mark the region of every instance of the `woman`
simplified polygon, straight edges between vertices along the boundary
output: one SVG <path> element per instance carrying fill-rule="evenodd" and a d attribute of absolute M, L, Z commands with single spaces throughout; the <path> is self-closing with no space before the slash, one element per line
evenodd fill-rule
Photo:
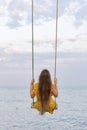
<path fill-rule="evenodd" d="M 53 94 L 55 97 L 58 97 L 58 93 L 57 82 L 57 78 L 54 78 L 54 84 L 52 84 L 50 73 L 48 70 L 44 69 L 41 73 L 39 77 L 39 82 L 34 84 L 34 83 L 34 79 L 33 78 L 30 84 L 30 94 L 31 98 L 34 98 L 36 95 L 36 102 L 35 102 L 33 107 L 40 111 L 40 113 L 41 115 L 45 113 L 46 112 L 48 112 L 52 114 L 54 110 L 57 106 L 57 105 L 53 98 L 52 99 Z M 32 86 L 34 85 L 34 89 L 32 91 Z"/>

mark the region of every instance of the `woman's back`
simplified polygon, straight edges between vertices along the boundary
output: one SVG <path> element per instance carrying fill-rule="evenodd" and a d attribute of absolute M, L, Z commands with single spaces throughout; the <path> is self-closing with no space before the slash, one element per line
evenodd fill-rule
<path fill-rule="evenodd" d="M 51 113 L 53 113 L 54 108 L 55 110 L 56 103 L 53 99 L 52 97 L 52 93 L 55 97 L 56 95 L 57 97 L 58 93 L 57 87 L 55 87 L 57 82 L 58 81 L 54 80 L 55 81 L 53 86 L 52 84 L 51 77 L 49 71 L 45 69 L 41 72 L 41 73 L 39 77 L 39 82 L 34 85 L 34 90 L 33 92 L 30 86 L 30 92 L 32 99 L 35 95 L 37 99 L 35 103 L 34 104 L 34 108 L 35 108 L 40 111 L 41 114 L 43 114 L 47 111 Z M 31 82 L 31 87 L 33 83 L 34 82 Z"/>
<path fill-rule="evenodd" d="M 36 100 L 34 104 L 34 108 L 35 108 L 41 112 L 43 112 L 43 113 L 40 114 L 44 114 L 44 112 L 49 112 L 50 113 L 52 114 L 56 106 L 56 103 L 52 97 L 53 95 L 50 90 L 50 96 L 48 101 L 46 102 L 44 102 L 44 106 L 43 106 L 42 105 L 40 98 L 39 89 L 39 83 L 35 83 L 34 87 L 34 91 L 36 98 Z M 54 86 L 55 85 L 51 85 L 52 90 Z M 42 109 L 42 106 L 44 109 L 45 110 L 41 111 Z"/>
<path fill-rule="evenodd" d="M 49 101 L 51 89 L 51 83 L 52 85 L 51 81 L 51 77 L 49 71 L 45 69 L 45 70 L 42 71 L 39 77 L 39 83 L 38 88 L 40 97 L 41 107 L 41 114 L 43 114 L 46 110 L 49 105 Z"/>

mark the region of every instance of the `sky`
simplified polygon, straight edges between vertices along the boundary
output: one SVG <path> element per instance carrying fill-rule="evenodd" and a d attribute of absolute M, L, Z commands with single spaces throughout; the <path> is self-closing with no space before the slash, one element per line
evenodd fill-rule
<path fill-rule="evenodd" d="M 32 25 L 31 21 L 32 11 L 31 13 L 32 5 L 31 0 L 0 0 L 0 87 L 5 86 L 29 86 L 30 82 L 30 80 L 32 77 L 32 60 L 31 56 L 32 50 Z M 58 7 L 58 34 L 57 61 L 57 73 L 58 83 L 60 87 L 65 86 L 69 86 L 69 87 L 73 86 L 78 87 L 78 86 L 82 87 L 87 86 L 87 0 L 59 0 Z M 42 69 L 47 68 L 50 72 L 53 80 L 54 74 L 54 63 L 55 43 L 55 39 L 56 21 L 55 23 L 56 15 L 56 0 L 34 0 L 34 37 L 35 65 L 34 73 L 35 75 L 35 81 L 37 81 L 40 73 Z"/>

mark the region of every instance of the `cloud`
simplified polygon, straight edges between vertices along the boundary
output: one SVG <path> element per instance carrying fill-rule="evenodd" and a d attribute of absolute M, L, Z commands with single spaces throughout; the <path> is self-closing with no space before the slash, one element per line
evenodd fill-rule
<path fill-rule="evenodd" d="M 14 29 L 25 25 L 29 25 L 31 22 L 31 13 L 32 15 L 31 8 L 32 8 L 31 3 L 32 5 L 31 0 L 12 0 L 4 1 L 6 0 L 1 0 L 0 7 L 1 11 L 0 12 L 3 16 L 1 17 L 4 17 L 6 19 L 4 23 L 11 28 L 15 28 Z M 86 19 L 87 19 L 86 14 L 85 14 L 87 6 L 87 2 L 86 1 L 78 0 L 74 1 L 70 0 L 64 1 L 66 0 L 61 0 L 61 1 L 59 0 L 59 18 L 66 14 L 67 14 L 71 17 L 73 14 L 75 17 L 75 23 L 76 27 L 80 26 L 85 18 Z M 41 0 L 37 1 L 34 1 L 34 23 L 38 25 L 38 24 L 42 24 L 45 21 L 50 21 L 54 19 L 55 21 L 56 15 L 56 2 L 55 2 L 51 0 Z M 83 19 L 82 17 L 83 15 Z"/>
<path fill-rule="evenodd" d="M 28 68 L 30 63 L 31 63 L 31 54 L 27 52 L 26 53 L 24 52 L 20 52 L 14 48 L 10 48 L 6 47 L 4 48 L 0 48 L 0 69 L 10 69 L 14 68 L 15 69 L 19 69 L 20 71 L 21 67 L 23 69 L 27 69 Z"/>
<path fill-rule="evenodd" d="M 64 5 L 65 12 L 59 17 L 58 30 L 58 51 L 60 52 L 67 51 L 71 52 L 82 51 L 86 51 L 87 49 L 87 43 L 86 45 L 87 39 L 87 31 L 86 27 L 87 25 L 87 21 L 86 19 L 82 19 L 82 23 L 78 26 L 76 25 L 76 21 L 80 22 L 79 21 L 79 19 L 77 21 L 76 15 L 77 14 L 81 11 L 79 10 L 85 8 L 86 4 L 85 2 L 79 1 L 77 0 L 72 2 L 72 0 L 68 1 L 65 4 L 64 0 L 58 2 L 62 6 L 63 3 Z M 31 23 L 27 25 L 26 22 L 24 22 L 25 24 L 25 26 L 21 26 L 24 25 L 23 22 L 24 21 L 26 21 L 30 12 L 31 15 L 31 2 L 27 0 L 26 1 L 22 0 L 14 1 L 13 0 L 8 2 L 8 13 L 10 20 L 8 23 L 10 27 L 14 27 L 14 30 L 5 26 L 0 28 L 0 31 L 2 35 L 0 35 L 0 46 L 7 46 L 9 43 L 15 48 L 27 51 L 31 51 L 31 43 L 32 37 Z M 34 21 L 39 21 L 37 22 L 39 23 L 35 22 L 37 24 L 34 24 L 34 35 L 35 51 L 40 52 L 48 52 L 46 51 L 52 52 L 54 51 L 55 39 L 55 19 L 45 20 L 43 18 L 39 19 L 38 17 L 38 19 Z M 44 16 L 45 16 L 45 13 L 49 10 L 50 11 L 52 11 L 52 6 L 55 7 L 55 2 L 48 0 L 43 0 L 39 1 L 35 1 L 34 5 L 36 10 L 35 13 L 36 11 L 35 15 L 37 14 Z M 23 14 L 27 14 L 27 18 L 24 18 Z M 20 25 L 20 28 L 15 28 L 15 27 L 19 27 Z M 46 14 L 47 16 L 49 13 Z M 41 6 L 41 8 L 38 7 Z M 49 9 L 50 7 L 51 9 L 51 10 Z M 19 14 L 21 13 L 22 15 Z M 82 7 L 81 5 L 82 3 Z M 42 7 L 43 5 L 43 9 Z M 48 9 L 47 7 L 48 5 Z"/>
<path fill-rule="evenodd" d="M 15 48 L 12 48 L 6 47 L 4 48 L 0 48 L 0 69 L 4 68 L 5 70 L 5 68 L 10 69 L 15 68 L 13 69 L 18 69 L 20 70 L 21 68 L 26 69 L 31 68 L 32 58 L 32 53 L 28 52 L 24 52 L 20 51 Z M 58 62 L 62 63 L 60 64 L 64 64 L 68 63 L 71 64 L 73 62 L 78 62 L 76 63 L 80 62 L 85 61 L 87 60 L 87 52 L 76 52 L 78 53 L 74 52 L 62 52 L 58 53 Z M 52 52 L 44 52 L 46 53 L 41 52 L 37 53 L 39 52 L 35 52 L 34 57 L 35 61 L 35 65 L 37 68 L 41 66 L 44 67 L 42 66 L 46 66 L 48 65 L 52 67 L 52 64 L 54 64 L 54 54 L 56 53 Z"/>
<path fill-rule="evenodd" d="M 86 30 L 87 23 L 85 20 L 82 25 L 78 28 L 76 28 L 74 24 L 75 20 L 75 17 L 71 16 L 70 18 L 69 15 L 63 15 L 59 20 L 58 37 L 58 52 L 82 52 L 87 51 L 87 28 Z M 2 34 L 0 37 L 0 46 L 4 47 L 7 46 L 14 48 L 16 48 L 20 51 L 27 51 L 31 52 L 31 45 L 32 47 L 31 38 L 31 25 L 29 26 L 24 26 L 16 30 L 8 29 L 10 28 L 5 28 L 0 30 Z M 34 41 L 35 51 L 38 52 L 44 52 L 42 53 L 48 52 L 52 52 L 54 51 L 55 41 L 55 20 L 52 20 L 48 22 L 44 21 L 42 25 L 35 25 L 34 28 Z"/>
<path fill-rule="evenodd" d="M 13 84 L 17 86 L 24 86 L 29 84 L 29 79 L 31 79 L 32 69 L 32 64 L 31 53 L 29 52 L 22 52 L 14 48 L 4 47 L 6 48 L 0 48 L 0 85 L 13 86 Z M 64 85 L 71 85 L 71 84 L 75 86 L 76 85 L 87 85 L 87 79 L 86 81 L 87 73 L 86 75 L 87 65 L 87 52 L 77 53 L 71 52 L 60 52 L 59 54 L 58 52 L 57 65 L 57 75 L 59 80 L 59 84 L 60 86 Z M 38 78 L 38 77 L 42 69 L 46 68 L 47 70 L 48 68 L 51 74 L 53 79 L 54 71 L 54 53 L 50 52 L 52 53 L 46 52 L 48 53 L 35 53 L 34 61 L 35 69 L 34 67 L 35 79 L 37 82 Z"/>
<path fill-rule="evenodd" d="M 82 26 L 81 25 L 85 19 L 86 20 L 87 20 L 87 16 L 85 12 L 86 12 L 87 6 L 87 1 L 85 1 L 79 0 L 81 1 L 77 0 L 75 1 L 71 1 L 69 5 L 66 9 L 65 13 L 68 13 L 68 15 L 73 15 L 75 18 L 75 23 L 76 27 Z"/>
<path fill-rule="evenodd" d="M 14 84 L 24 84 L 28 83 L 29 79 L 27 79 L 31 76 L 32 62 L 31 51 L 31 47 L 32 43 L 31 42 L 32 38 L 31 34 L 31 0 L 1 0 L 0 7 L 0 25 L 1 23 L 0 32 L 0 83 L 13 85 Z M 76 0 L 74 1 L 70 0 L 64 1 L 66 0 L 59 0 L 59 7 L 58 40 L 58 47 L 57 70 L 57 74 L 58 74 L 61 81 L 64 86 L 70 84 L 75 85 L 74 80 L 75 80 L 77 84 L 87 84 L 87 79 L 86 81 L 87 73 L 86 75 L 87 65 L 87 17 L 86 12 L 87 4 L 87 0 Z M 50 71 L 53 75 L 54 67 L 54 56 L 55 34 L 55 21 L 56 3 L 52 0 L 40 0 L 38 1 L 34 1 L 34 37 L 35 65 L 35 76 L 36 78 L 40 71 L 44 68 L 50 69 Z M 82 82 L 78 82 L 81 81 L 82 78 Z M 25 79 L 25 83 L 23 82 Z"/>
<path fill-rule="evenodd" d="M 0 16 L 4 17 L 2 16 L 5 14 L 6 4 L 5 0 L 0 0 Z"/>
<path fill-rule="evenodd" d="M 55 18 L 56 14 L 56 8 L 55 10 L 56 4 L 56 2 L 49 0 L 39 0 L 41 1 L 36 1 L 35 4 L 34 9 L 35 7 L 35 15 L 36 21 L 38 19 L 42 19 L 47 21 L 48 20 Z"/>
<path fill-rule="evenodd" d="M 8 8 L 9 20 L 7 25 L 12 28 L 13 28 L 26 24 L 26 22 L 29 23 L 27 21 L 29 16 L 30 20 L 31 18 L 31 1 L 25 0 L 26 1 L 22 0 L 14 0 L 16 1 L 12 0 L 9 4 Z"/>
<path fill-rule="evenodd" d="M 19 27 L 22 25 L 23 25 L 31 23 L 31 12 L 32 14 L 31 10 L 32 6 L 31 5 L 31 1 L 25 0 L 11 0 L 13 1 L 9 2 L 8 9 L 8 17 L 9 17 L 7 25 L 12 28 Z M 41 24 L 43 20 L 44 21 L 48 21 L 52 19 L 55 19 L 56 15 L 56 2 L 48 0 L 42 0 L 38 1 L 34 1 L 34 15 L 35 23 L 37 24 Z M 64 7 L 65 9 L 65 6 Z M 60 11 L 59 12 L 60 14 Z"/>
<path fill-rule="evenodd" d="M 32 14 L 31 10 L 32 6 L 31 5 L 31 1 L 29 0 L 30 1 L 26 0 L 13 0 L 9 3 L 8 10 L 8 15 L 9 17 L 7 25 L 12 28 L 19 27 L 22 25 L 28 24 L 31 23 L 31 14 Z M 46 21 L 50 19 L 55 17 L 55 6 L 56 2 L 54 5 L 54 2 L 49 0 L 45 1 L 47 0 L 42 0 L 38 1 L 34 1 L 34 18 L 37 24 L 38 19 L 40 23 L 41 20 L 46 20 Z"/>

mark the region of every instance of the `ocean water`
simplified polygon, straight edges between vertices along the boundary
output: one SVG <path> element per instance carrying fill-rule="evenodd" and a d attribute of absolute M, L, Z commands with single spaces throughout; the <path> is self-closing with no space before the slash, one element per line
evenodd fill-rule
<path fill-rule="evenodd" d="M 58 110 L 56 110 L 55 109 L 54 114 L 45 113 L 43 116 L 39 115 L 38 111 L 34 109 L 31 109 L 31 106 L 32 100 L 29 95 L 29 88 L 19 87 L 1 87 L 0 90 L 0 130 L 87 130 L 87 89 L 86 87 L 70 88 L 59 88 L 59 96 L 56 100 L 58 104 Z"/>

